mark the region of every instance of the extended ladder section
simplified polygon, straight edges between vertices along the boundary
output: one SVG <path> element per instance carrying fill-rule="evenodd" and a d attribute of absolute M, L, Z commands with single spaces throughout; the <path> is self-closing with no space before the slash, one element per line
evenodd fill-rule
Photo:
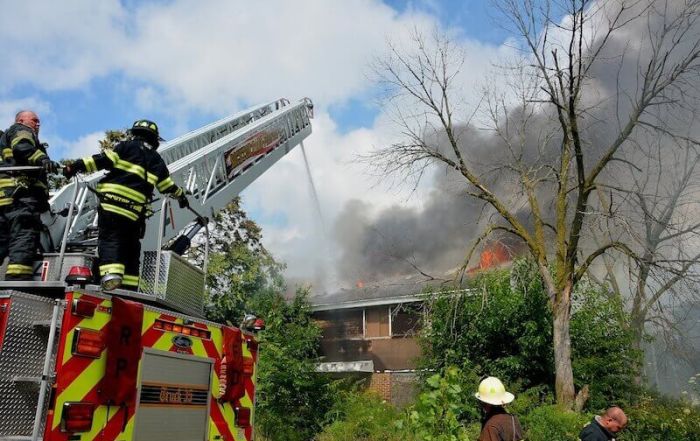
<path fill-rule="evenodd" d="M 164 145 L 159 151 L 166 163 L 175 182 L 188 191 L 191 207 L 204 216 L 210 216 L 218 212 L 274 163 L 305 139 L 311 132 L 312 102 L 306 99 L 292 105 L 284 98 L 244 111 L 184 135 Z M 61 252 L 93 249 L 96 243 L 95 230 L 97 215 L 98 200 L 93 189 L 104 173 L 96 173 L 75 181 L 64 187 L 50 200 L 52 214 L 45 214 L 44 224 L 48 226 L 46 235 L 42 239 L 45 248 Z M 146 220 L 146 232 L 141 246 L 144 252 L 157 251 L 197 218 L 191 211 L 180 209 L 175 201 L 165 198 L 153 200 L 154 214 Z"/>

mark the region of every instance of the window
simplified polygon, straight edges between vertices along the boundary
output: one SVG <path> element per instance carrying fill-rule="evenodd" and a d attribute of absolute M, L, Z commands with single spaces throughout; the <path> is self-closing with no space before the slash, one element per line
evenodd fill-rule
<path fill-rule="evenodd" d="M 324 311 L 315 314 L 318 324 L 322 330 L 324 339 L 335 339 L 358 338 L 362 338 L 363 334 L 363 309 L 356 309 L 354 310 Z"/>
<path fill-rule="evenodd" d="M 401 304 L 392 309 L 391 318 L 391 332 L 392 336 L 404 337 L 416 335 L 420 330 L 422 326 L 422 304 Z"/>
<path fill-rule="evenodd" d="M 389 314 L 390 308 L 386 306 L 381 306 L 377 307 L 365 308 L 365 337 L 367 338 L 390 337 Z"/>

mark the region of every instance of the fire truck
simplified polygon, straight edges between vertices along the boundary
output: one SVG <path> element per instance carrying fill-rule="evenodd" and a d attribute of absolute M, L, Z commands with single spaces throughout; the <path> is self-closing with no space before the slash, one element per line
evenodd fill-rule
<path fill-rule="evenodd" d="M 295 103 L 280 99 L 244 110 L 164 144 L 159 150 L 175 182 L 188 191 L 191 209 L 181 209 L 168 198 L 152 201 L 142 245 L 141 281 L 137 292 L 118 289 L 107 291 L 95 283 L 91 273 L 96 263 L 98 201 L 94 188 L 102 173 L 77 178 L 57 191 L 50 200 L 51 210 L 41 216 L 45 227 L 41 240 L 44 253 L 42 260 L 36 262 L 33 282 L 0 282 L 0 441 L 252 441 L 253 433 L 258 345 L 255 332 L 265 327 L 261 319 L 247 314 L 238 326 L 210 322 L 204 318 L 209 216 L 213 216 L 267 169 L 310 135 L 313 106 L 308 98 Z M 198 232 L 204 232 L 202 268 L 182 257 Z"/>

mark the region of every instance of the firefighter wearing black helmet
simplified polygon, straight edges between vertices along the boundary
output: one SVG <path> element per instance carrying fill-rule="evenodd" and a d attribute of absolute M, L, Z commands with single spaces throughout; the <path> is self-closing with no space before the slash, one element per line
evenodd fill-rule
<path fill-rule="evenodd" d="M 48 209 L 48 191 L 47 174 L 56 172 L 57 164 L 49 159 L 46 150 L 46 145 L 39 141 L 40 120 L 36 113 L 30 110 L 22 110 L 16 114 L 14 124 L 0 136 L 0 262 L 9 255 L 9 260 L 5 276 L 5 280 L 32 280 L 33 272 L 33 262 L 40 252 L 39 245 L 39 238 L 42 227 L 40 214 Z"/>
<path fill-rule="evenodd" d="M 63 174 L 69 178 L 80 172 L 91 173 L 105 168 L 110 171 L 99 181 L 96 188 L 100 201 L 98 224 L 98 240 L 99 270 L 103 287 L 107 289 L 113 289 L 121 285 L 125 289 L 137 290 L 139 282 L 140 240 L 143 236 L 146 216 L 154 190 L 176 197 L 182 209 L 190 205 L 183 190 L 174 183 L 162 158 L 156 151 L 161 140 L 157 125 L 150 120 L 136 120 L 130 131 L 132 138 L 117 144 L 113 150 L 106 150 L 102 153 L 81 159 L 64 167 Z"/>

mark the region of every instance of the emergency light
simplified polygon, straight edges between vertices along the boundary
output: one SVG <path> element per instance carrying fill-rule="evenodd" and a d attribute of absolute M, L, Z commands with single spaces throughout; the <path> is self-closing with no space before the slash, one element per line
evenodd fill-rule
<path fill-rule="evenodd" d="M 192 326 L 188 326 L 177 324 L 173 322 L 159 319 L 157 319 L 154 324 L 154 329 L 162 330 L 167 331 L 179 333 L 190 336 L 197 337 L 204 339 L 210 339 L 211 335 L 210 331 Z"/>
<path fill-rule="evenodd" d="M 251 409 L 244 407 L 235 407 L 235 422 L 236 426 L 243 428 L 248 428 L 251 424 Z"/>
<path fill-rule="evenodd" d="M 265 330 L 266 326 L 264 320 L 260 318 L 257 318 L 254 323 L 253 328 L 253 330 L 258 331 L 260 331 Z"/>
<path fill-rule="evenodd" d="M 98 305 L 94 302 L 88 300 L 80 299 L 75 299 L 72 303 L 72 313 L 77 316 L 89 318 L 94 316 L 95 311 Z"/>
<path fill-rule="evenodd" d="M 92 280 L 92 273 L 89 267 L 85 266 L 72 266 L 64 280 L 69 285 L 78 285 L 83 287 Z"/>
<path fill-rule="evenodd" d="M 74 335 L 72 347 L 72 354 L 92 358 L 99 358 L 105 346 L 104 340 L 101 332 L 87 329 L 76 328 Z"/>
<path fill-rule="evenodd" d="M 83 402 L 66 402 L 63 407 L 61 423 L 61 431 L 73 433 L 77 432 L 87 432 L 91 430 L 91 428 L 95 405 L 93 403 Z"/>

